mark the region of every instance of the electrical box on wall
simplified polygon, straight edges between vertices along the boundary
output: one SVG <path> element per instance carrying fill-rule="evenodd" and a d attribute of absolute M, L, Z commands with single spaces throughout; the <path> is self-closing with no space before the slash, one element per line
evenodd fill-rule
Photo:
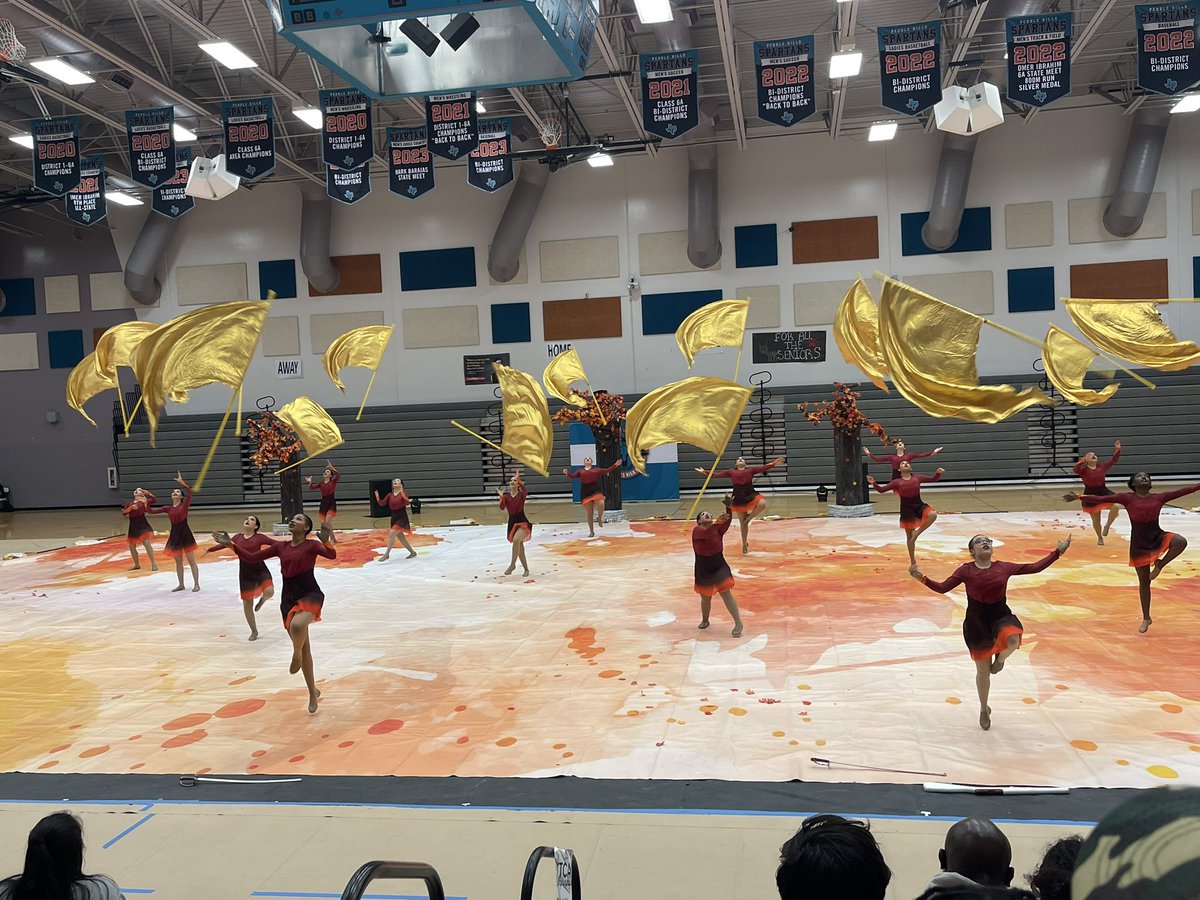
<path fill-rule="evenodd" d="M 111 489 L 117 489 L 119 485 L 118 482 L 118 471 L 116 467 L 111 466 L 107 468 L 107 475 L 108 487 Z"/>

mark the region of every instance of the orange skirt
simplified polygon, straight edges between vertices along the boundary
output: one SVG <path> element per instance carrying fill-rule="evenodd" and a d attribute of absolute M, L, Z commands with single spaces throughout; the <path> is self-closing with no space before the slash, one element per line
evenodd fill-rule
<path fill-rule="evenodd" d="M 1165 532 L 1158 548 L 1135 556 L 1131 556 L 1128 565 L 1136 568 L 1152 565 L 1166 553 L 1172 540 L 1175 536 L 1175 533 Z"/>
<path fill-rule="evenodd" d="M 401 533 L 408 535 L 412 535 L 416 532 L 412 527 L 408 527 L 398 524 L 393 524 L 389 527 L 392 532 Z"/>
<path fill-rule="evenodd" d="M 586 505 L 598 500 L 603 502 L 604 498 L 604 494 L 601 492 L 597 492 L 580 499 L 580 505 Z"/>
<path fill-rule="evenodd" d="M 764 499 L 761 494 L 756 494 L 752 500 L 745 504 L 733 505 L 729 508 L 735 513 L 750 512 L 756 507 L 758 503 Z"/>
<path fill-rule="evenodd" d="M 177 559 L 182 557 L 189 553 L 194 553 L 197 548 L 196 543 L 179 547 L 173 547 L 169 545 L 164 546 L 162 553 L 173 559 Z"/>
<path fill-rule="evenodd" d="M 518 521 L 516 522 L 510 522 L 507 532 L 507 538 L 510 543 L 512 542 L 517 529 L 523 529 L 526 533 L 526 540 L 532 537 L 532 525 L 527 521 Z"/>
<path fill-rule="evenodd" d="M 916 520 L 900 518 L 900 526 L 903 530 L 910 531 L 916 530 L 922 527 L 926 524 L 931 513 L 936 512 L 932 506 L 926 505 L 921 511 L 920 518 Z"/>
<path fill-rule="evenodd" d="M 1008 638 L 1014 634 L 1018 636 L 1018 646 L 1019 648 L 1023 632 L 1020 627 L 1011 624 L 1002 626 L 998 631 L 995 642 L 989 649 L 974 649 L 968 648 L 972 659 L 977 660 L 989 658 L 1007 650 Z"/>
<path fill-rule="evenodd" d="M 240 598 L 244 601 L 251 601 L 263 595 L 268 588 L 273 588 L 273 580 L 269 577 L 253 587 L 242 588 L 240 591 Z"/>
<path fill-rule="evenodd" d="M 284 626 L 285 630 L 290 629 L 291 622 L 296 614 L 300 612 L 308 612 L 314 615 L 314 622 L 321 622 L 321 614 L 322 604 L 313 600 L 303 599 L 295 603 L 287 612 L 284 619 Z"/>

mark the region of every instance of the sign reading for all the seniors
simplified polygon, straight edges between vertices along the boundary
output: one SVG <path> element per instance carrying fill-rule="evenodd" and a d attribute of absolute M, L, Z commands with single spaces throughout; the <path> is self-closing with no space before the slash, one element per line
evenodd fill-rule
<path fill-rule="evenodd" d="M 223 102 L 222 107 L 222 119 L 224 131 L 224 144 L 227 170 L 238 177 L 252 181 L 262 177 L 274 170 L 276 164 L 273 105 L 269 97 Z"/>
<path fill-rule="evenodd" d="M 35 120 L 31 128 L 34 140 L 33 159 L 33 182 L 36 189 L 55 196 L 61 196 L 79 184 L 80 170 L 78 117 L 69 116 L 59 118 Z"/>
<path fill-rule="evenodd" d="M 1035 107 L 1041 107 L 1070 93 L 1070 63 L 1071 17 L 1070 13 L 1010 17 L 1006 22 L 1006 36 L 1008 56 L 1007 96 L 1012 100 Z"/>
<path fill-rule="evenodd" d="M 795 38 L 754 42 L 757 82 L 758 118 L 785 127 L 795 125 L 812 115 L 816 109 L 813 73 L 813 58 L 814 36 L 809 35 Z"/>
<path fill-rule="evenodd" d="M 1186 2 L 1158 3 L 1135 6 L 1138 46 L 1138 86 L 1147 91 L 1164 94 L 1175 94 L 1192 88 L 1200 78 L 1200 61 L 1197 54 L 1196 28 L 1198 0 L 1186 0 Z"/>
<path fill-rule="evenodd" d="M 698 53 L 695 49 L 640 56 L 643 126 L 648 133 L 669 139 L 679 138 L 699 125 Z"/>
<path fill-rule="evenodd" d="M 326 165 L 347 169 L 357 168 L 365 164 L 374 154 L 370 99 L 356 89 L 321 90 L 320 99 L 323 123 L 322 158 Z"/>
<path fill-rule="evenodd" d="M 435 184 L 434 166 L 428 146 L 426 128 L 388 128 L 387 135 L 389 162 L 389 191 L 409 199 L 416 199 L 434 188 Z"/>
<path fill-rule="evenodd" d="M 127 139 L 132 180 L 149 188 L 156 188 L 174 176 L 175 168 L 175 148 L 173 135 L 174 115 L 173 106 L 158 109 L 126 111 Z"/>
<path fill-rule="evenodd" d="M 881 72 L 882 105 L 899 113 L 915 116 L 938 102 L 942 95 L 940 58 L 941 46 L 941 22 L 934 21 L 895 26 L 881 26 L 877 29 Z"/>

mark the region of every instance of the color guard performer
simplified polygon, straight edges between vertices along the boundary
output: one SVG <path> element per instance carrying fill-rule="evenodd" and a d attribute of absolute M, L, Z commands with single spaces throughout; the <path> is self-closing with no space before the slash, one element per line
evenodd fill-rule
<path fill-rule="evenodd" d="M 713 594 L 720 594 L 734 624 L 732 636 L 736 638 L 743 634 L 743 625 L 737 604 L 732 592 L 735 582 L 730 568 L 723 555 L 723 537 L 730 527 L 732 520 L 732 494 L 726 494 L 724 498 L 725 512 L 719 519 L 714 519 L 710 513 L 702 512 L 697 515 L 691 538 L 695 556 L 694 571 L 694 590 L 700 595 L 701 619 L 698 629 L 708 629 Z"/>
<path fill-rule="evenodd" d="M 155 531 L 146 518 L 152 504 L 157 503 L 157 498 L 150 492 L 140 487 L 134 490 L 132 502 L 123 507 L 122 515 L 129 519 L 127 534 L 128 548 L 133 561 L 130 571 L 141 570 L 137 548 L 139 543 L 143 546 L 150 560 L 152 571 L 158 571 L 151 539 Z"/>
<path fill-rule="evenodd" d="M 944 468 L 938 468 L 934 476 L 912 474 L 911 463 L 906 460 L 899 463 L 900 471 L 899 477 L 881 487 L 872 476 L 867 476 L 869 484 L 880 493 L 895 491 L 900 498 L 900 527 L 905 531 L 907 547 L 911 565 L 916 565 L 915 548 L 917 538 L 937 520 L 937 513 L 935 509 L 922 501 L 920 490 L 921 484 L 939 481 L 944 472 Z"/>
<path fill-rule="evenodd" d="M 751 520 L 764 514 L 767 507 L 767 500 L 754 488 L 753 479 L 756 475 L 764 474 L 784 462 L 786 458 L 780 457 L 763 466 L 748 466 L 744 457 L 738 457 L 733 468 L 713 472 L 712 478 L 729 478 L 733 483 L 731 511 L 738 516 L 741 534 L 743 555 L 748 554 L 748 528 Z M 708 470 L 699 467 L 694 470 L 702 475 L 708 475 Z"/>
<path fill-rule="evenodd" d="M 403 482 L 399 477 L 392 480 L 392 491 L 382 498 L 377 490 L 374 494 L 377 504 L 389 508 L 391 512 L 390 529 L 386 549 L 379 561 L 389 560 L 391 551 L 397 540 L 408 552 L 407 558 L 412 558 L 417 555 L 406 536 L 414 533 L 407 513 L 410 499 L 405 491 Z"/>
<path fill-rule="evenodd" d="M 1121 456 L 1121 442 L 1115 441 L 1113 457 L 1107 462 L 1101 463 L 1094 452 L 1088 452 L 1074 465 L 1074 472 L 1083 480 L 1084 488 L 1083 494 L 1096 497 L 1108 497 L 1115 493 L 1106 486 L 1106 477 L 1108 472 Z M 1119 513 L 1117 506 L 1110 500 L 1103 500 L 1093 503 L 1081 498 L 1081 507 L 1091 518 L 1096 535 L 1098 545 L 1104 545 L 1104 540 Z M 1100 512 L 1108 509 L 1108 518 L 1102 529 L 1100 522 Z"/>
<path fill-rule="evenodd" d="M 580 481 L 580 505 L 587 511 L 589 532 L 589 537 L 595 537 L 593 522 L 602 528 L 605 505 L 605 496 L 599 485 L 600 478 L 622 468 L 622 461 L 618 460 L 610 466 L 603 468 L 594 467 L 592 457 L 586 457 L 583 462 L 583 468 L 574 471 L 564 468 L 562 473 L 571 479 Z"/>
<path fill-rule="evenodd" d="M 524 512 L 528 491 L 518 472 L 512 476 L 505 491 L 497 488 L 500 508 L 508 512 L 507 538 L 512 546 L 510 564 L 504 574 L 508 575 L 512 574 L 519 559 L 523 569 L 523 576 L 528 577 L 530 573 L 524 546 L 532 534 L 532 524 Z"/>
<path fill-rule="evenodd" d="M 337 515 L 337 505 L 335 493 L 337 484 L 340 479 L 340 473 L 328 459 L 320 482 L 315 482 L 311 476 L 307 478 L 308 488 L 319 490 L 321 495 L 319 506 L 319 518 L 321 527 L 329 531 L 333 543 L 337 543 L 333 530 L 334 519 Z"/>
<path fill-rule="evenodd" d="M 177 472 L 176 482 L 181 486 L 173 490 L 171 494 L 172 505 L 153 507 L 148 511 L 157 514 L 166 514 L 172 526 L 163 552 L 174 559 L 179 585 L 171 591 L 178 592 L 185 590 L 183 565 L 185 556 L 190 567 L 193 578 L 193 592 L 199 591 L 199 579 L 195 553 L 197 545 L 187 520 L 192 494 L 190 487 L 182 477 L 181 473 Z"/>

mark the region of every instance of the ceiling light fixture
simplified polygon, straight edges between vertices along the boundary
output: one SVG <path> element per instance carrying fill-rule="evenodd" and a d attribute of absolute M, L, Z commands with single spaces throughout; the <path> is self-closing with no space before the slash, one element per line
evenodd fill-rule
<path fill-rule="evenodd" d="M 653 24 L 669 22 L 673 20 L 674 15 L 670 0 L 635 0 L 636 9 L 640 21 L 644 24 Z"/>
<path fill-rule="evenodd" d="M 872 142 L 893 140 L 897 132 L 898 125 L 895 121 L 890 122 L 881 122 L 872 124 L 868 136 L 868 141 Z"/>
<path fill-rule="evenodd" d="M 598 168 L 603 167 L 610 167 L 614 165 L 613 157 L 605 152 L 597 152 L 587 158 L 587 160 L 590 166 Z"/>
<path fill-rule="evenodd" d="M 257 67 L 258 63 L 227 41 L 207 41 L 197 44 L 200 49 L 227 68 L 236 70 Z"/>
<path fill-rule="evenodd" d="M 859 75 L 863 59 L 863 52 L 843 52 L 834 54 L 830 58 L 830 78 L 845 78 Z"/>
<path fill-rule="evenodd" d="M 1170 110 L 1171 113 L 1186 113 L 1200 110 L 1200 94 L 1188 94 L 1183 96 L 1174 104 Z"/>
<path fill-rule="evenodd" d="M 56 58 L 28 61 L 29 65 L 68 85 L 75 85 L 93 83 L 95 79 L 64 61 Z"/>
<path fill-rule="evenodd" d="M 406 19 L 400 26 L 400 31 L 428 57 L 432 57 L 440 45 L 439 38 L 423 23 L 417 19 Z"/>
<path fill-rule="evenodd" d="M 197 141 L 197 134 L 175 122 L 173 125 L 173 135 L 175 143 L 188 143 Z"/>
<path fill-rule="evenodd" d="M 129 194 L 118 192 L 112 192 L 105 195 L 107 200 L 122 206 L 134 206 L 145 205 L 142 200 Z"/>
<path fill-rule="evenodd" d="M 22 133 L 8 136 L 10 141 L 26 148 L 31 149 L 34 147 L 34 139 L 32 135 L 28 133 Z"/>
<path fill-rule="evenodd" d="M 482 101 L 477 99 L 476 101 L 475 108 L 477 113 L 486 113 L 487 109 Z"/>
<path fill-rule="evenodd" d="M 314 129 L 321 129 L 323 124 L 323 117 L 320 109 L 313 107 L 295 107 L 292 109 L 293 115 Z"/>

